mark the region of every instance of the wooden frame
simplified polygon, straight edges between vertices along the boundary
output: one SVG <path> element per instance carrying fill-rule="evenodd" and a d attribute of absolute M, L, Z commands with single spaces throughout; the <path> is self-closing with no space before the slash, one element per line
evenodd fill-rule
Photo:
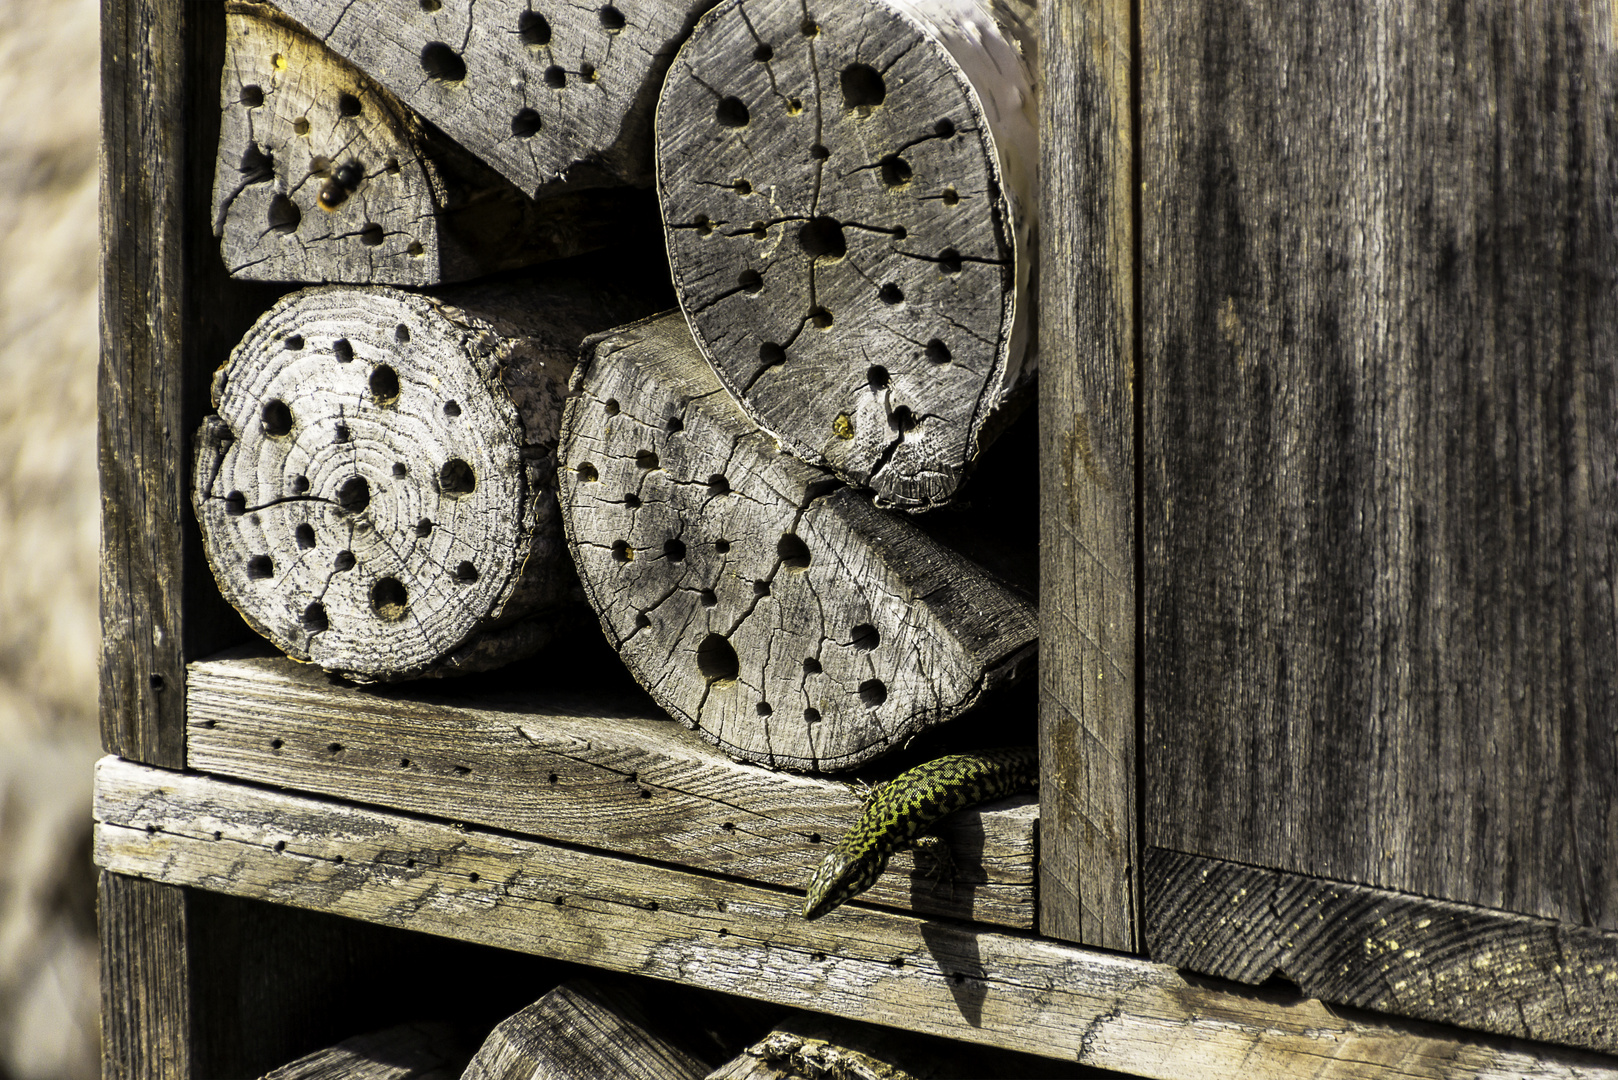
<path fill-rule="evenodd" d="M 982 881 L 943 897 L 902 871 L 828 926 L 832 935 L 770 930 L 851 799 L 834 783 L 740 779 L 712 754 L 683 753 L 640 698 L 525 700 L 522 723 L 501 725 L 498 705 L 465 709 L 341 689 L 255 652 L 218 658 L 250 636 L 211 583 L 188 504 L 189 439 L 204 409 L 209 373 L 279 289 L 226 280 L 206 228 L 223 18 L 219 6 L 171 0 L 103 0 L 103 257 L 100 457 L 103 495 L 103 746 L 125 762 L 103 764 L 100 846 L 107 1076 L 175 1076 L 255 1068 L 292 1046 L 266 1034 L 257 1058 L 220 1056 L 203 999 L 226 939 L 214 932 L 219 891 L 559 957 L 586 958 L 583 939 L 538 940 L 515 929 L 546 906 L 484 904 L 477 889 L 456 894 L 476 921 L 408 917 L 384 902 L 385 864 L 350 890 L 330 891 L 325 855 L 277 862 L 254 840 L 324 796 L 365 827 L 401 830 L 432 851 L 452 849 L 458 820 L 486 846 L 571 866 L 577 844 L 594 849 L 577 872 L 595 888 L 618 872 L 640 883 L 618 907 L 591 909 L 596 934 L 630 936 L 653 904 L 698 948 L 603 952 L 601 964 L 1148 1075 L 1218 1075 L 1239 1059 L 1261 1075 L 1289 1075 L 1328 1038 L 1338 1056 L 1319 1075 L 1617 1075 L 1608 1059 L 1330 1010 L 1271 987 L 1257 991 L 1075 946 L 1134 952 L 1249 981 L 1279 969 L 1310 993 L 1418 1017 L 1592 1047 L 1618 1047 L 1608 1016 L 1615 935 L 1474 908 L 1181 850 L 1148 830 L 1146 605 L 1144 408 L 1143 251 L 1161 220 L 1142 210 L 1142 7 L 1150 35 L 1162 33 L 1163 13 L 1145 0 L 1041 4 L 1044 97 L 1041 435 L 1043 655 L 1039 689 L 1042 765 L 1040 800 L 991 809 L 957 824 L 957 847 L 979 850 Z M 1460 994 L 1381 994 L 1390 972 L 1421 976 L 1421 963 L 1367 947 L 1387 936 L 1371 917 L 1337 921 L 1329 943 L 1353 970 L 1332 974 L 1282 947 L 1300 926 L 1235 902 L 1257 887 L 1297 898 L 1298 912 L 1326 903 L 1483 929 L 1496 951 L 1525 942 L 1532 959 L 1510 984 L 1509 1007 Z M 660 846 L 655 831 L 599 829 L 588 811 L 665 798 L 709 833 L 744 833 L 701 855 Z M 364 716 L 393 725 L 422 780 L 409 806 L 388 793 L 387 770 L 405 768 L 365 746 Z M 543 830 L 527 783 L 554 775 L 578 780 L 562 823 Z M 241 833 L 224 864 L 193 820 L 211 805 L 236 808 Z M 524 739 L 527 772 L 500 782 L 465 779 L 516 746 Z M 847 964 L 866 990 L 809 989 L 803 973 Z M 700 935 L 727 896 L 738 930 L 719 948 Z M 613 729 L 597 746 L 565 746 L 568 718 Z M 725 812 L 731 782 L 748 785 L 749 829 Z M 1041 827 L 1037 920 L 1029 880 L 1036 813 Z M 485 742 L 453 746 L 453 713 Z M 142 799 L 115 799 L 142 790 L 163 813 L 142 819 Z M 736 976 L 748 968 L 779 973 L 778 982 Z M 300 795 L 270 796 L 259 784 L 293 787 Z"/>

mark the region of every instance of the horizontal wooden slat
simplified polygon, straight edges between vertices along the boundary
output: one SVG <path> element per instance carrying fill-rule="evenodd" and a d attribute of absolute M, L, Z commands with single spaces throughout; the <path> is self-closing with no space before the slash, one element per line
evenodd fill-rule
<path fill-rule="evenodd" d="M 804 888 L 823 855 L 861 811 L 861 792 L 843 783 L 782 773 L 732 761 L 660 713 L 643 698 L 549 695 L 454 697 L 455 691 L 381 693 L 336 683 L 314 669 L 277 657 L 210 661 L 191 665 L 189 676 L 188 762 L 199 771 L 541 837 L 779 885 Z M 1028 929 L 1034 922 L 1034 841 L 1038 820 L 1037 802 L 1026 795 L 955 815 L 943 833 L 956 862 L 952 879 L 941 880 L 923 856 L 921 872 L 909 853 L 901 854 L 865 899 L 888 906 Z"/>
<path fill-rule="evenodd" d="M 299 907 L 760 998 L 778 1003 L 1153 1077 L 1339 1077 L 1543 1077 L 1618 1078 L 1618 1062 L 1586 1054 L 1343 1013 L 1312 1001 L 1185 978 L 1163 965 L 939 920 L 925 921 L 852 903 L 811 924 L 796 918 L 797 894 L 465 827 L 107 759 L 97 766 L 96 859 L 107 870 Z"/>
<path fill-rule="evenodd" d="M 1145 860 L 1147 942 L 1154 959 L 1244 982 L 1261 982 L 1276 972 L 1325 1000 L 1611 1052 L 1618 1051 L 1618 934 L 1400 893 L 1149 848 Z"/>

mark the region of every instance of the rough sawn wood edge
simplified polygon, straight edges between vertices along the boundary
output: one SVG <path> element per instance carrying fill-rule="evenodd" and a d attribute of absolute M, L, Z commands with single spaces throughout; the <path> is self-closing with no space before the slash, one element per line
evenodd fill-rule
<path fill-rule="evenodd" d="M 1371 1077 L 1543 1077 L 1618 1078 L 1618 1059 L 1329 1009 L 1316 1001 L 1187 979 L 1165 965 L 942 921 L 925 921 L 848 904 L 815 924 L 796 919 L 797 894 L 455 825 L 105 759 L 97 766 L 95 861 L 110 872 L 222 892 L 748 996 L 802 1008 L 1153 1077 Z"/>
<path fill-rule="evenodd" d="M 1500 911 L 1149 847 L 1145 856 L 1146 936 L 1151 955 L 1159 961 L 1252 984 L 1278 973 L 1309 994 L 1350 1005 L 1608 1052 L 1618 1051 L 1618 934 Z"/>
<path fill-rule="evenodd" d="M 641 700 L 537 692 L 519 697 L 439 699 L 373 692 L 336 683 L 314 668 L 279 657 L 245 657 L 198 662 L 189 668 L 188 763 L 202 772 L 559 841 L 792 888 L 804 888 L 824 855 L 861 812 L 862 796 L 848 784 L 735 762 Z M 1032 930 L 1035 918 L 1035 851 L 1039 806 L 1030 794 L 954 814 L 939 829 L 956 865 L 947 877 L 925 856 L 901 852 L 864 900 L 898 909 Z"/>

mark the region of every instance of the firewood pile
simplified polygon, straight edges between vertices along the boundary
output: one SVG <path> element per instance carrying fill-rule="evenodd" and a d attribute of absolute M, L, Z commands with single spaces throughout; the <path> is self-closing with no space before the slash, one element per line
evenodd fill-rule
<path fill-rule="evenodd" d="M 607 5 L 534 5 L 525 0 L 379 0 L 360 9 L 344 0 L 229 3 L 212 226 L 233 276 L 289 286 L 220 365 L 196 446 L 193 497 L 209 563 L 225 597 L 279 650 L 360 683 L 469 674 L 522 660 L 543 680 L 547 644 L 597 621 L 630 673 L 668 713 L 738 760 L 809 772 L 852 769 L 953 718 L 1031 670 L 1038 637 L 1031 581 L 1007 569 L 1005 525 L 981 511 L 1031 460 L 984 470 L 984 452 L 1024 417 L 1036 368 L 1029 273 L 1037 243 L 1033 65 L 1024 11 L 990 0 L 623 0 Z"/>

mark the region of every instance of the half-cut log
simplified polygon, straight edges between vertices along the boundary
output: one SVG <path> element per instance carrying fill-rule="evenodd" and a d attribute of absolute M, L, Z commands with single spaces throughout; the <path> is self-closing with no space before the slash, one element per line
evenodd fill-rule
<path fill-rule="evenodd" d="M 603 627 L 634 676 L 668 712 L 734 757 L 793 770 L 828 771 L 853 768 L 975 704 L 986 690 L 1030 668 L 1037 635 L 1036 610 L 1027 598 L 826 473 L 781 452 L 776 440 L 751 422 L 720 385 L 679 315 L 671 313 L 589 340 L 564 420 L 560 485 L 569 546 Z"/>
<path fill-rule="evenodd" d="M 214 189 L 214 229 L 231 275 L 248 280 L 357 283 L 423 286 L 465 279 L 603 247 L 624 235 L 627 224 L 651 223 L 652 215 L 627 193 L 591 192 L 537 202 L 440 135 L 430 132 L 393 96 L 272 7 L 235 0 L 227 5 L 226 59 L 221 80 L 221 129 Z"/>
<path fill-rule="evenodd" d="M 552 187 L 649 186 L 652 178 L 651 124 L 657 93 L 674 52 L 711 0 L 623 0 L 583 4 L 534 0 L 403 0 L 280 0 L 279 5 L 329 46 L 398 95 L 408 105 L 530 195 Z"/>
<path fill-rule="evenodd" d="M 1027 33 L 1009 7 L 998 6 L 1004 29 L 977 0 L 728 0 L 703 17 L 671 69 L 658 109 L 659 193 L 676 289 L 700 347 L 752 417 L 794 453 L 876 493 L 879 503 L 920 510 L 949 500 L 1033 366 L 1028 343 L 1037 150 L 1032 80 L 1017 41 Z"/>
<path fill-rule="evenodd" d="M 580 594 L 564 551 L 553 484 L 559 423 L 580 339 L 651 302 L 587 277 L 551 277 L 499 286 L 469 286 L 434 297 L 383 287 L 321 287 L 285 296 L 254 325 L 214 379 L 214 407 L 198 435 L 194 497 L 207 555 L 223 594 L 257 630 L 290 655 L 362 682 L 484 670 L 530 653 L 552 637 L 559 614 Z"/>

